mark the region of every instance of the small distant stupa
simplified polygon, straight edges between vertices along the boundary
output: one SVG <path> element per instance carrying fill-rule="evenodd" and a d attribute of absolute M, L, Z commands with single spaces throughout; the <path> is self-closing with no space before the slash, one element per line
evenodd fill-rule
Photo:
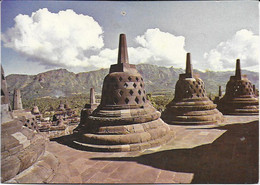
<path fill-rule="evenodd" d="M 222 89 L 220 85 L 219 87 L 218 96 L 215 96 L 215 98 L 213 102 L 216 104 L 217 104 L 222 97 Z"/>
<path fill-rule="evenodd" d="M 38 106 L 34 106 L 31 112 L 32 112 L 33 115 L 41 114 L 40 113 Z"/>
<path fill-rule="evenodd" d="M 216 109 L 216 105 L 207 97 L 204 82 L 199 78 L 194 77 L 191 62 L 190 53 L 187 53 L 186 66 L 186 70 L 184 74 L 180 74 L 179 79 L 176 84 L 175 89 L 175 96 L 173 100 L 167 105 L 165 110 L 162 114 L 162 117 L 165 122 L 171 124 L 197 125 L 204 124 L 215 124 L 223 121 L 223 115 Z"/>
<path fill-rule="evenodd" d="M 23 125 L 29 128 L 38 132 L 38 126 L 36 118 L 31 112 L 30 110 L 24 110 L 23 108 L 21 96 L 21 92 L 20 89 L 14 89 L 13 100 L 13 108 L 12 113 L 15 119 L 16 118 L 17 118 L 25 124 Z"/>
<path fill-rule="evenodd" d="M 61 101 L 57 109 L 57 110 L 62 111 L 66 110 L 65 109 L 64 105 Z"/>
<path fill-rule="evenodd" d="M 69 103 L 66 101 L 64 105 L 64 107 L 66 110 L 70 110 L 71 109 Z"/>
<path fill-rule="evenodd" d="M 218 104 L 218 108 L 223 114 L 236 115 L 258 115 L 259 113 L 259 101 L 255 91 L 252 83 L 244 76 L 242 76 L 241 72 L 240 61 L 238 58 L 236 61 L 236 69 L 235 76 L 230 76 L 230 80 L 228 82 L 226 86 L 226 92 L 224 96 L 220 100 Z"/>
<path fill-rule="evenodd" d="M 90 115 L 91 115 L 93 111 L 97 108 L 98 104 L 96 103 L 95 92 L 94 88 L 90 88 L 90 100 L 89 104 L 85 104 L 85 107 L 83 108 L 81 112 L 81 116 L 80 121 L 81 123 L 86 122 L 86 121 L 89 116 Z"/>
<path fill-rule="evenodd" d="M 20 89 L 14 89 L 13 102 L 13 110 L 22 110 L 23 108 L 22 104 L 21 95 Z"/>

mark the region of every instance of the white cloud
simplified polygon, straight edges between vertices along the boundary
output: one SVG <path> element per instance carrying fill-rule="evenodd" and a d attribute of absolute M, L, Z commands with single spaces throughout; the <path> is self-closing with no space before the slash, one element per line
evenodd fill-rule
<path fill-rule="evenodd" d="M 14 27 L 10 28 L 1 36 L 5 47 L 14 49 L 16 51 L 26 56 L 30 60 L 36 61 L 46 66 L 67 66 L 69 67 L 82 66 L 86 67 L 90 65 L 84 52 L 89 51 L 94 51 L 98 50 L 104 46 L 102 35 L 103 32 L 101 27 L 92 17 L 85 15 L 77 14 L 72 10 L 61 11 L 57 13 L 52 13 L 47 10 L 49 9 L 44 8 L 32 13 L 31 16 L 20 14 L 14 18 L 15 23 Z"/>
<path fill-rule="evenodd" d="M 104 44 L 102 35 L 103 33 L 101 26 L 91 17 L 87 15 L 77 14 L 72 10 L 61 11 L 57 13 L 51 13 L 45 8 L 32 13 L 31 16 L 18 14 L 14 19 L 15 25 L 2 34 L 2 38 L 5 47 L 13 49 L 17 52 L 27 57 L 28 61 L 37 62 L 46 67 L 65 67 L 73 69 L 81 67 L 86 69 L 105 68 L 117 62 L 117 55 L 118 49 L 103 48 Z M 136 37 L 135 40 L 137 47 L 128 47 L 130 63 L 136 64 L 143 63 L 157 64 L 168 67 L 172 66 L 179 67 L 184 67 L 186 52 L 184 48 L 186 39 L 182 36 L 175 36 L 169 33 L 161 31 L 157 28 L 153 29 L 149 29 L 142 35 Z"/>
<path fill-rule="evenodd" d="M 156 28 L 154 29 L 148 29 L 143 35 L 135 37 L 135 40 L 139 47 L 128 47 L 128 51 L 130 63 L 135 64 L 143 63 L 156 64 L 162 66 L 170 67 L 171 66 L 185 68 L 185 62 L 186 52 L 184 48 L 185 42 L 185 38 L 182 36 L 175 36 L 169 33 L 163 32 Z M 117 55 L 118 49 L 103 49 L 98 55 L 89 57 L 89 63 L 91 63 L 97 67 L 108 67 L 112 64 L 117 63 Z"/>
<path fill-rule="evenodd" d="M 181 36 L 175 36 L 169 33 L 163 32 L 157 28 L 155 29 L 148 29 L 143 35 L 135 37 L 135 40 L 139 47 L 128 47 L 129 60 L 131 64 L 147 63 L 152 64 L 156 64 L 162 66 L 170 67 L 171 66 L 185 68 L 185 62 L 186 52 L 184 48 L 185 42 L 185 38 Z M 118 49 L 112 49 L 106 48 L 101 50 L 99 54 L 90 56 L 87 60 L 93 67 L 98 68 L 107 68 L 112 64 L 116 64 L 117 60 Z"/>
<path fill-rule="evenodd" d="M 251 31 L 244 29 L 237 31 L 233 37 L 231 39 L 224 42 L 219 43 L 216 48 L 207 53 L 204 53 L 204 57 L 207 61 L 209 65 L 208 68 L 211 70 L 219 71 L 222 70 L 234 70 L 235 64 L 236 59 L 239 58 L 241 61 L 241 65 L 242 69 L 253 69 L 258 70 L 259 60 L 259 53 L 260 49 L 259 44 L 260 42 L 259 35 L 254 35 Z"/>
<path fill-rule="evenodd" d="M 141 60 L 137 59 L 136 63 L 144 63 L 148 62 L 152 64 L 157 64 L 163 66 L 169 67 L 171 66 L 178 67 L 182 67 L 182 69 L 185 65 L 186 50 L 184 49 L 185 43 L 185 38 L 182 36 L 175 36 L 172 34 L 165 32 L 160 31 L 158 28 L 154 28 L 156 29 L 149 29 L 141 36 L 137 36 L 135 40 L 136 40 L 137 43 L 141 45 L 141 46 L 137 48 L 137 54 L 139 54 Z"/>
<path fill-rule="evenodd" d="M 108 68 L 111 64 L 115 64 L 117 61 L 117 55 L 118 49 L 112 49 L 106 48 L 102 50 L 101 50 L 98 55 L 93 55 L 88 58 L 88 62 L 94 66 L 96 68 Z"/>
<path fill-rule="evenodd" d="M 31 15 L 17 15 L 14 20 L 16 24 L 1 35 L 5 47 L 10 48 L 27 57 L 29 61 L 37 62 L 44 66 L 50 67 L 83 68 L 88 69 L 105 68 L 117 62 L 117 55 L 118 49 L 102 48 L 104 47 L 102 27 L 91 17 L 87 15 L 78 14 L 71 10 L 61 11 L 57 13 L 51 13 L 45 8 L 32 13 Z M 185 60 L 186 56 L 185 43 L 185 38 L 182 36 L 176 36 L 170 33 L 161 31 L 157 28 L 149 29 L 142 35 L 136 36 L 135 41 L 138 47 L 128 47 L 129 57 L 130 63 L 134 64 L 145 63 L 155 64 L 167 67 L 171 66 L 185 68 Z M 200 65 L 211 70 L 234 70 L 235 62 L 237 58 L 241 59 L 242 69 L 254 69 L 258 70 L 259 44 L 259 36 L 254 34 L 250 31 L 244 29 L 239 31 L 229 40 L 219 43 L 216 48 L 203 55 L 207 63 Z M 199 63 L 193 60 L 192 63 L 199 67 Z"/>

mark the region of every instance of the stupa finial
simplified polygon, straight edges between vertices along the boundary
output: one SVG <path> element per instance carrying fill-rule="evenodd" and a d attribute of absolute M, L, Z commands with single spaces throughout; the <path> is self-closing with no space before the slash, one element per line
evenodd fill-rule
<path fill-rule="evenodd" d="M 186 60 L 186 77 L 188 77 L 192 78 L 193 76 L 193 71 L 191 62 L 191 58 L 190 53 L 187 53 Z"/>
<path fill-rule="evenodd" d="M 219 85 L 219 97 L 223 96 L 222 95 L 221 85 L 220 87 Z"/>
<path fill-rule="evenodd" d="M 128 59 L 127 44 L 126 39 L 126 35 L 124 34 L 120 34 L 119 41 L 118 59 L 118 63 L 117 61 L 118 64 L 123 63 L 129 63 Z"/>
<path fill-rule="evenodd" d="M 95 96 L 95 92 L 94 88 L 91 88 L 90 91 L 90 102 L 91 106 L 92 104 L 96 104 Z"/>
<path fill-rule="evenodd" d="M 240 78 L 242 78 L 241 73 L 240 60 L 241 59 L 237 59 L 236 62 L 236 70 L 235 74 L 236 78 L 242 79 Z"/>

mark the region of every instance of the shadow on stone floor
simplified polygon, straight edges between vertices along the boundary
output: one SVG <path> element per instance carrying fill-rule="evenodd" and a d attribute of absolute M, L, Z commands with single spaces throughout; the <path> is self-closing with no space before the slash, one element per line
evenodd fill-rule
<path fill-rule="evenodd" d="M 246 124 L 235 124 L 219 127 L 216 129 L 222 129 L 227 130 L 223 135 L 211 144 L 204 145 L 189 149 L 177 149 L 165 151 L 161 151 L 156 153 L 144 155 L 137 157 L 104 158 L 90 158 L 93 160 L 125 161 L 134 161 L 140 164 L 146 165 L 165 170 L 175 171 L 176 172 L 193 173 L 194 177 L 191 183 L 257 183 L 258 181 L 259 139 L 259 129 L 258 121 L 254 121 Z"/>
<path fill-rule="evenodd" d="M 83 151 L 96 152 L 91 148 L 86 147 L 88 146 L 82 146 L 73 142 L 75 140 L 76 136 L 74 135 L 65 135 L 67 136 L 63 136 L 56 138 L 51 139 L 50 141 L 54 141 L 60 144 L 65 145 L 72 148 L 78 150 Z"/>

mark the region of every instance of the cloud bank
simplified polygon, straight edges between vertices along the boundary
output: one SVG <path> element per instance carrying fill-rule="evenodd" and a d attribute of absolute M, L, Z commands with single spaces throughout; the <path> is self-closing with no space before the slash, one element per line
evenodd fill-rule
<path fill-rule="evenodd" d="M 256 68 L 258 71 L 259 65 L 259 53 L 260 49 L 259 44 L 260 42 L 259 35 L 254 35 L 251 31 L 244 29 L 241 30 L 236 32 L 234 36 L 229 40 L 222 42 L 217 45 L 215 49 L 210 50 L 208 53 L 204 53 L 204 57 L 207 61 L 209 66 L 207 67 L 211 70 L 217 71 L 226 70 L 234 70 L 235 66 L 235 62 L 238 57 L 241 61 L 241 67 L 244 69 L 251 69 Z"/>
<path fill-rule="evenodd" d="M 117 61 L 117 49 L 104 48 L 103 35 L 102 27 L 91 17 L 87 15 L 77 14 L 72 10 L 61 11 L 57 13 L 51 13 L 45 8 L 32 13 L 31 15 L 19 15 L 14 18 L 15 25 L 2 34 L 2 39 L 4 47 L 11 48 L 17 52 L 27 57 L 29 61 L 37 62 L 47 67 L 58 67 L 77 68 L 82 67 L 91 69 L 108 67 Z M 186 39 L 182 36 L 175 36 L 169 33 L 161 31 L 157 28 L 154 29 L 149 29 L 142 35 L 136 36 L 135 41 L 138 47 L 128 47 L 130 61 L 134 64 L 144 63 L 157 64 L 168 67 L 172 66 L 179 67 L 184 67 L 185 56 L 186 52 L 184 48 Z"/>
<path fill-rule="evenodd" d="M 92 17 L 85 15 L 77 14 L 72 10 L 61 11 L 57 13 L 52 13 L 47 10 L 49 9 L 44 8 L 32 13 L 31 16 L 18 14 L 14 19 L 15 23 L 14 27 L 7 30 L 6 33 L 2 34 L 2 38 L 5 47 L 14 49 L 16 51 L 26 56 L 30 60 L 37 61 L 43 65 L 50 66 L 88 66 L 89 64 L 84 53 L 86 51 L 93 51 L 98 50 L 104 46 L 102 35 L 103 32 L 101 27 Z"/>
<path fill-rule="evenodd" d="M 154 29 L 149 29 L 142 35 L 135 37 L 135 41 L 138 45 L 138 47 L 128 47 L 129 58 L 131 63 L 134 64 L 144 63 L 155 64 L 168 67 L 172 66 L 177 67 L 184 67 L 185 63 L 186 52 L 184 48 L 185 44 L 185 38 L 182 36 L 175 36 L 169 33 L 163 32 L 156 28 Z M 118 49 L 109 49 L 107 48 L 100 51 L 99 55 L 94 55 L 89 58 L 89 63 L 93 64 L 97 67 L 108 67 L 112 64 L 114 64 L 117 60 Z"/>
<path fill-rule="evenodd" d="M 104 48 L 103 31 L 101 25 L 90 16 L 76 13 L 72 10 L 61 11 L 57 13 L 51 13 L 45 8 L 32 13 L 31 15 L 17 15 L 14 20 L 16 24 L 1 35 L 5 47 L 10 48 L 23 55 L 30 61 L 38 63 L 48 68 L 57 67 L 63 67 L 71 69 L 85 69 L 83 70 L 105 68 L 117 62 L 118 49 Z M 129 59 L 132 64 L 147 63 L 168 67 L 185 68 L 186 53 L 185 46 L 185 37 L 181 36 L 176 36 L 170 33 L 162 31 L 157 28 L 152 29 L 147 29 L 144 34 L 136 36 L 134 39 L 137 47 L 128 47 Z M 201 65 L 204 69 L 208 69 L 216 71 L 225 70 L 234 70 L 236 59 L 240 57 L 243 69 L 258 69 L 259 47 L 260 40 L 258 35 L 254 35 L 251 31 L 244 29 L 236 32 L 234 36 L 229 40 L 219 43 L 215 48 L 204 54 L 205 63 L 201 64 L 193 60 L 193 65 L 198 68 Z"/>

